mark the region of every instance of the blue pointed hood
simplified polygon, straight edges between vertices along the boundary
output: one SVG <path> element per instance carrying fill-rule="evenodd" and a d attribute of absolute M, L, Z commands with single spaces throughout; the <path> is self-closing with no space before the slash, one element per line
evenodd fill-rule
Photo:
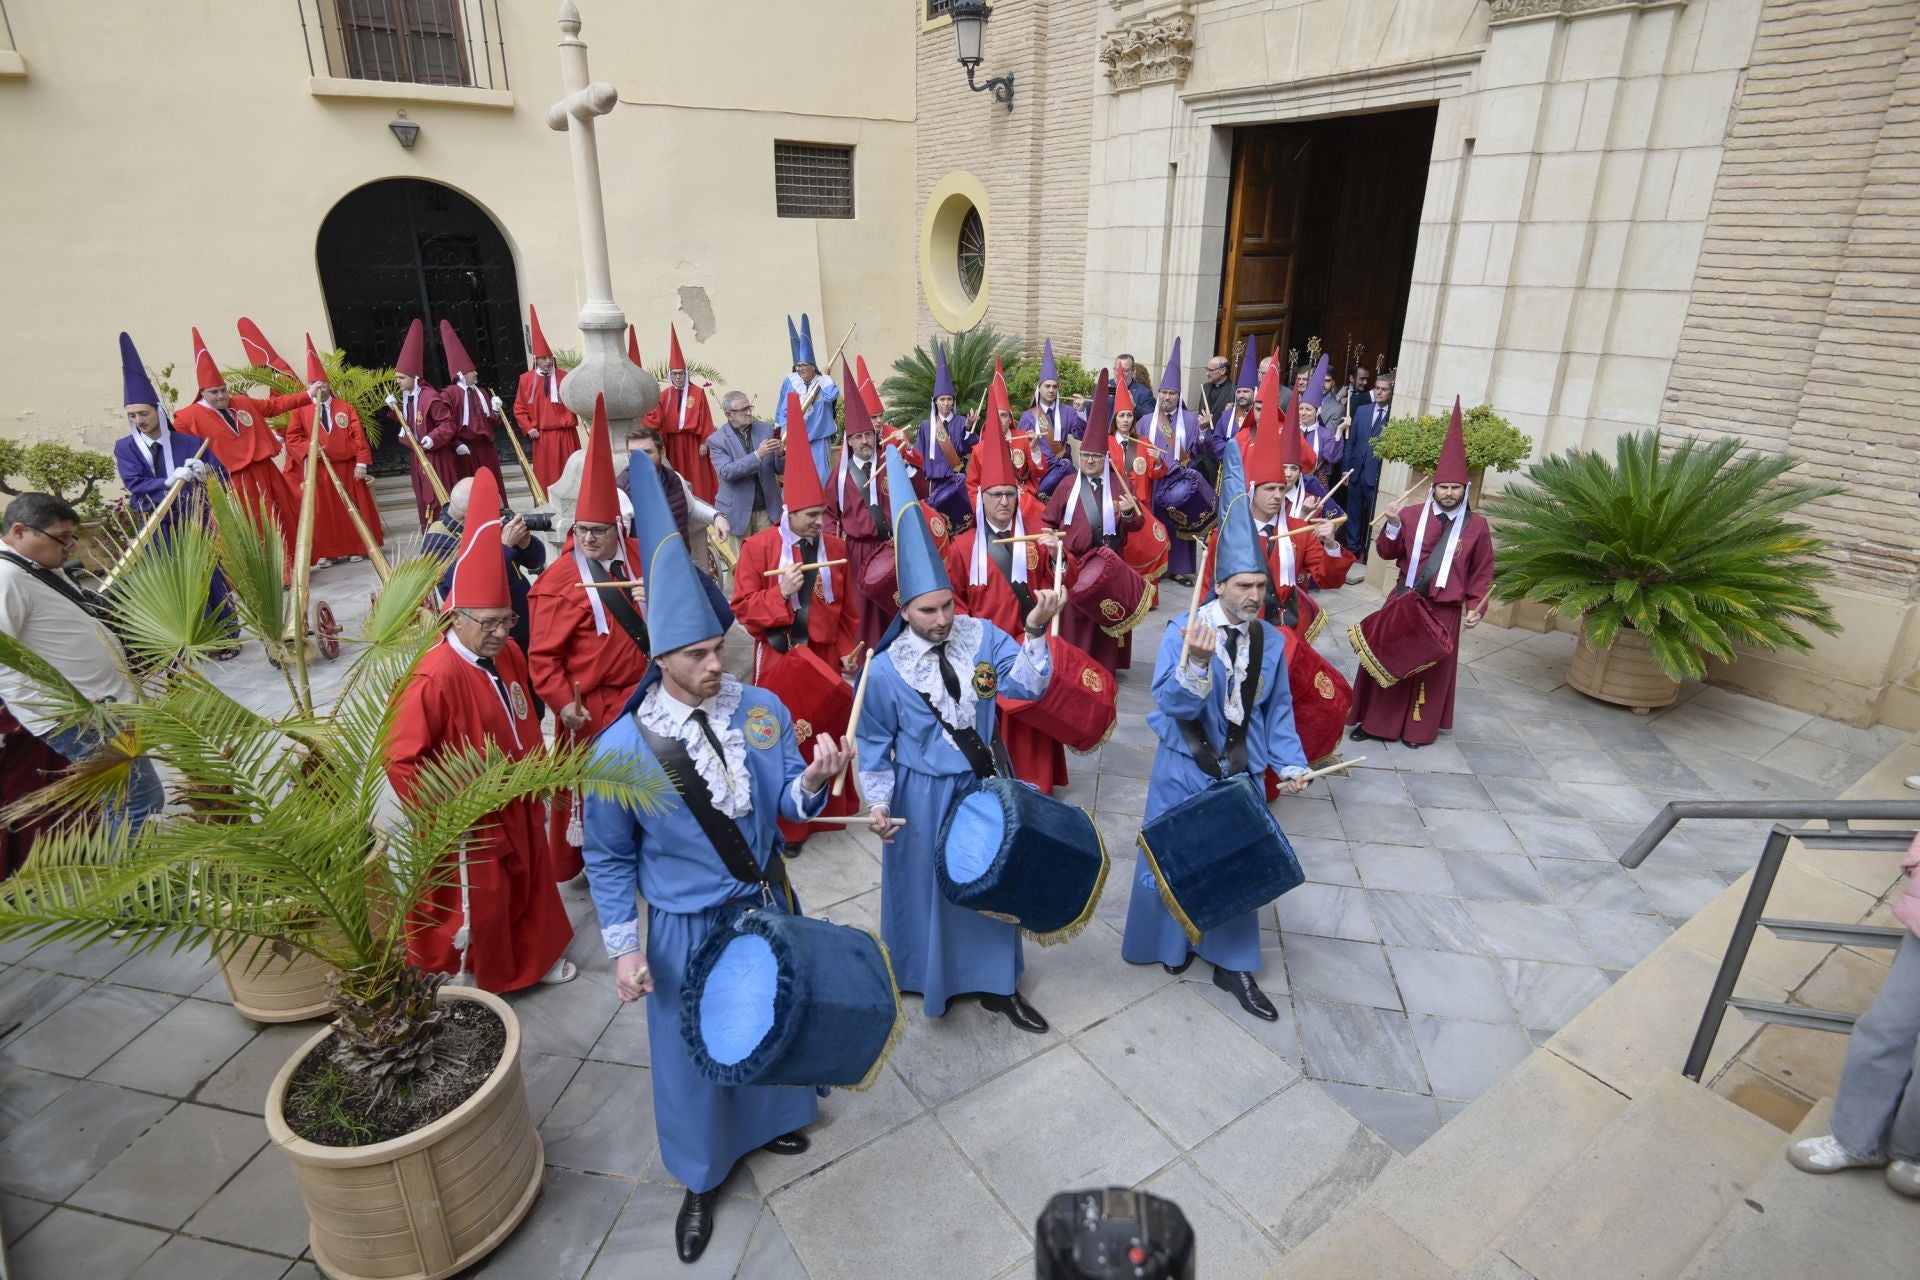
<path fill-rule="evenodd" d="M 795 364 L 800 363 L 800 352 L 801 348 L 799 334 L 793 323 L 792 316 L 787 316 L 787 325 L 789 333 L 790 355 L 790 363 Z"/>
<path fill-rule="evenodd" d="M 1176 337 L 1158 390 L 1171 390 L 1177 393 L 1181 392 L 1181 339 Z"/>
<path fill-rule="evenodd" d="M 629 495 L 634 511 L 634 537 L 642 556 L 642 576 L 646 589 L 648 633 L 655 656 L 724 634 L 724 627 L 713 609 L 705 583 L 690 558 L 662 488 L 656 467 L 643 451 L 635 449 L 631 454 L 627 479 Z"/>
<path fill-rule="evenodd" d="M 1230 442 L 1218 489 L 1220 508 L 1219 531 L 1215 561 L 1210 572 L 1210 582 L 1217 584 L 1237 574 L 1252 573 L 1267 575 L 1268 565 L 1260 550 L 1250 509 L 1250 498 L 1244 478 L 1244 467 L 1237 439 Z"/>
<path fill-rule="evenodd" d="M 118 336 L 123 370 L 123 393 L 122 404 L 147 404 L 160 408 L 162 402 L 154 389 L 131 339 L 127 333 L 123 332 Z M 166 415 L 162 412 L 163 422 Z"/>
<path fill-rule="evenodd" d="M 923 504 L 917 497 L 907 465 L 895 445 L 887 448 L 887 474 L 891 503 L 898 597 L 903 606 L 921 595 L 951 588 L 940 551 L 931 531 Z"/>
<path fill-rule="evenodd" d="M 800 326 L 796 342 L 795 363 L 807 363 L 818 367 L 816 356 L 810 330 L 810 320 L 807 314 L 803 313 L 800 318 Z"/>
<path fill-rule="evenodd" d="M 935 370 L 934 388 L 933 393 L 936 400 L 941 396 L 957 396 L 950 374 L 944 346 L 936 339 L 934 344 Z"/>
<path fill-rule="evenodd" d="M 1236 379 L 1236 389 L 1256 390 L 1258 386 L 1258 381 L 1256 352 L 1257 342 L 1250 339 L 1246 345 L 1241 366 Z"/>

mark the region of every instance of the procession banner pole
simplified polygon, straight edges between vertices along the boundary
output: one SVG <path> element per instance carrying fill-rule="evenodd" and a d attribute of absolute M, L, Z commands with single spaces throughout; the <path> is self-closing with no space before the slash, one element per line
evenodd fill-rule
<path fill-rule="evenodd" d="M 1188 660 L 1190 648 L 1190 639 L 1188 634 L 1194 625 L 1208 579 L 1208 544 L 1202 541 L 1199 545 L 1199 571 L 1196 575 L 1194 589 L 1186 624 L 1183 633 L 1180 665 L 1184 666 Z"/>
<path fill-rule="evenodd" d="M 320 468 L 329 478 L 350 520 L 367 550 L 369 558 L 383 585 L 391 579 L 391 569 L 384 557 L 376 540 L 331 465 L 323 460 Z"/>
<path fill-rule="evenodd" d="M 393 398 L 389 396 L 387 403 L 390 411 L 396 420 L 400 422 L 400 435 L 410 446 L 440 505 L 444 508 L 449 500 L 448 492 L 428 460 L 427 453 L 409 426 L 401 419 L 398 404 Z"/>
<path fill-rule="evenodd" d="M 850 326 L 840 343 L 828 360 L 826 366 L 815 366 L 818 371 L 829 376 L 832 367 L 838 362 L 846 344 L 857 326 L 857 322 Z M 818 377 L 802 397 L 801 408 L 804 415 L 818 393 L 819 381 Z M 859 394 L 859 387 L 854 387 L 855 394 Z"/>
<path fill-rule="evenodd" d="M 853 744 L 866 695 L 871 668 L 876 654 L 870 653 L 863 665 L 860 679 L 857 686 L 846 733 L 846 742 L 849 754 L 847 762 L 836 776 L 832 788 L 832 795 L 838 797 L 844 793 L 847 776 L 852 770 L 857 749 Z"/>
<path fill-rule="evenodd" d="M 129 544 L 102 582 L 101 591 L 105 593 L 138 553 L 151 539 L 176 501 L 188 481 L 185 477 L 173 481 L 134 539 Z M 190 461 L 198 461 L 211 443 L 204 438 Z"/>
<path fill-rule="evenodd" d="M 1054 545 L 1055 589 L 1064 591 L 1064 538 L 1060 538 Z M 1050 623 L 1050 637 L 1060 636 L 1061 618 L 1064 608 L 1064 603 L 1062 610 L 1054 615 Z"/>
<path fill-rule="evenodd" d="M 528 458 L 522 447 L 516 426 L 505 421 L 503 416 L 503 425 L 530 490 L 538 505 L 547 505 L 547 497 L 544 489 L 537 480 Z"/>

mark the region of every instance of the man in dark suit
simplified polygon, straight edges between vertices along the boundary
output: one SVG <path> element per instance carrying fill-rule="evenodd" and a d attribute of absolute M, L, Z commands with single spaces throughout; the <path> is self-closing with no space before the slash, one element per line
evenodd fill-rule
<path fill-rule="evenodd" d="M 729 549 L 737 556 L 743 539 L 777 523 L 782 515 L 782 478 L 786 454 L 773 424 L 755 418 L 750 398 L 737 389 L 721 397 L 725 421 L 708 439 L 709 456 L 719 480 L 714 505 L 729 527 Z"/>
<path fill-rule="evenodd" d="M 1363 563 L 1368 556 L 1370 531 L 1382 463 L 1372 447 L 1390 418 L 1393 374 L 1383 369 L 1371 387 L 1370 396 L 1345 423 L 1346 437 L 1343 465 L 1354 472 L 1348 483 L 1349 500 L 1346 504 L 1349 518 L 1339 531 L 1342 544 Z"/>

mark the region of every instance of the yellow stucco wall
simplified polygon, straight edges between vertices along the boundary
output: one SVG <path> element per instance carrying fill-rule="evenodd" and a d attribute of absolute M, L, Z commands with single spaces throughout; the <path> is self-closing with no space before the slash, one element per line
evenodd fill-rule
<path fill-rule="evenodd" d="M 128 329 L 149 364 L 190 366 L 190 326 L 198 325 L 223 364 L 241 360 L 233 321 L 247 314 L 293 359 L 303 330 L 330 341 L 314 243 L 326 213 L 347 192 L 380 178 L 415 177 L 451 184 L 491 213 L 514 252 L 521 302 L 538 305 L 550 341 L 575 348 L 582 287 L 568 144 L 545 125 L 546 107 L 561 95 L 556 0 L 498 0 L 511 87 L 508 106 L 476 105 L 400 85 L 414 100 L 316 93 L 296 5 L 248 0 L 185 0 L 164 4 L 9 0 L 8 10 L 25 74 L 0 77 L 0 434 L 107 446 L 122 429 L 115 335 Z M 622 104 L 598 123 L 616 298 L 638 327 L 648 360 L 662 356 L 671 319 L 690 358 L 714 365 L 766 407 L 788 364 L 784 314 L 810 310 L 822 359 L 855 321 L 855 347 L 882 369 L 912 341 L 917 220 L 913 199 L 915 13 L 911 5 L 815 0 L 799 22 L 790 0 L 579 0 L 595 78 L 616 84 Z M 777 219 L 772 155 L 775 140 L 854 145 L 855 219 Z M 705 290 L 714 324 L 702 338 L 680 304 L 683 286 Z M 399 107 L 423 129 L 416 148 L 403 151 L 386 128 Z"/>

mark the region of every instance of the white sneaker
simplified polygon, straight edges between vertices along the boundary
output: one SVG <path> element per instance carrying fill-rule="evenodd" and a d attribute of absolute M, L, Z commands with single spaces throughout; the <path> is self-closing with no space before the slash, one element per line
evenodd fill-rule
<path fill-rule="evenodd" d="M 1893 1190 L 1905 1196 L 1920 1198 L 1920 1162 L 1895 1159 L 1889 1165 L 1886 1172 L 1886 1181 Z"/>
<path fill-rule="evenodd" d="M 1801 1140 L 1788 1147 L 1786 1153 L 1789 1162 L 1802 1171 L 1815 1174 L 1826 1174 L 1859 1167 L 1877 1167 L 1888 1163 L 1884 1158 L 1863 1158 L 1854 1156 L 1843 1148 L 1831 1134 Z"/>

